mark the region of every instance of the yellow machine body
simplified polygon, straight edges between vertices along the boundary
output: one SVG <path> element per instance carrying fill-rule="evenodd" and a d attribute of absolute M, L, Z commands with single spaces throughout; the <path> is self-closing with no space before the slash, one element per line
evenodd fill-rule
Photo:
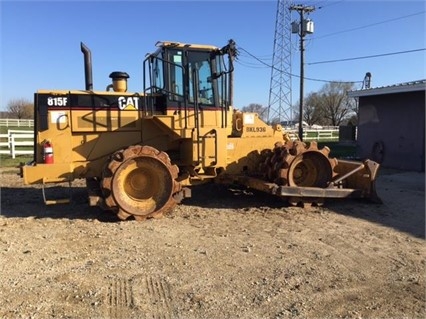
<path fill-rule="evenodd" d="M 144 88 L 142 92 L 127 92 L 128 75 L 123 72 L 111 72 L 112 84 L 103 91 L 94 91 L 91 76 L 91 55 L 85 44 L 80 45 L 85 56 L 86 90 L 40 90 L 34 95 L 35 113 L 35 130 L 34 161 L 29 165 L 22 165 L 21 171 L 25 184 L 41 184 L 71 182 L 75 179 L 86 179 L 89 193 L 89 203 L 117 212 L 121 220 L 132 216 L 138 220 L 159 216 L 169 211 L 184 198 L 191 195 L 188 186 L 213 180 L 220 182 L 236 182 L 281 196 L 289 198 L 291 202 L 308 201 L 315 202 L 327 197 L 359 197 L 376 198 L 374 183 L 378 165 L 371 162 L 364 164 L 346 162 L 339 166 L 339 161 L 329 158 L 329 148 L 319 150 L 315 143 L 292 142 L 280 125 L 268 125 L 255 113 L 236 111 L 232 104 L 233 59 L 236 53 L 235 44 L 231 41 L 223 48 L 205 45 L 184 44 L 176 42 L 158 42 L 158 51 L 147 56 L 144 62 Z M 53 153 L 47 161 L 46 144 Z"/>
<path fill-rule="evenodd" d="M 176 155 L 174 163 L 181 167 L 192 167 L 195 171 L 199 170 L 215 174 L 218 169 L 236 173 L 241 170 L 240 166 L 245 166 L 251 170 L 257 169 L 250 160 L 250 156 L 257 156 L 266 145 L 272 146 L 277 142 L 283 142 L 283 130 L 280 125 L 270 126 L 260 119 L 256 113 L 243 113 L 230 109 L 227 116 L 228 122 L 225 128 L 221 127 L 221 111 L 201 111 L 199 134 L 195 130 L 195 116 L 193 111 L 184 116 L 171 111 L 164 115 L 146 116 L 131 106 L 129 109 L 101 110 L 90 109 L 86 110 L 77 110 L 49 109 L 47 113 L 48 129 L 42 130 L 36 125 L 35 165 L 23 167 L 25 184 L 41 183 L 43 179 L 53 182 L 83 178 L 100 177 L 106 160 L 112 153 L 121 148 L 136 144 L 150 145 L 161 151 Z M 36 96 L 61 97 L 76 95 L 109 95 L 133 101 L 135 97 L 130 93 L 91 92 L 77 91 L 50 91 L 40 90 Z M 54 164 L 43 164 L 43 141 L 51 141 L 54 151 Z M 192 184 L 189 176 L 183 183 Z M 42 119 L 38 118 L 36 123 L 40 123 Z M 198 174 L 196 180 L 203 174 Z"/>

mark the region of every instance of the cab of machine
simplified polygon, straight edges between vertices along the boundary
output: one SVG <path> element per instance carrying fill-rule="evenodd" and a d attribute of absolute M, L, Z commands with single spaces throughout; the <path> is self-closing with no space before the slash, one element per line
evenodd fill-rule
<path fill-rule="evenodd" d="M 200 108 L 206 110 L 210 109 L 215 110 L 222 108 L 228 108 L 230 104 L 230 93 L 228 89 L 229 80 L 225 71 L 227 67 L 225 59 L 223 59 L 224 54 L 218 47 L 206 45 L 186 44 L 177 42 L 164 41 L 156 43 L 157 51 L 147 56 L 144 62 L 144 94 L 147 96 L 156 96 L 156 99 L 150 103 L 158 109 L 162 108 L 180 110 L 183 108 Z"/>

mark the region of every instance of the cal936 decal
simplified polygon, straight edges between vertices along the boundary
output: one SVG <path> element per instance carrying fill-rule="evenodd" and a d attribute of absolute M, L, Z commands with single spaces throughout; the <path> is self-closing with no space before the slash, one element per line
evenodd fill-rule
<path fill-rule="evenodd" d="M 246 132 L 255 133 L 262 132 L 266 132 L 266 127 L 246 127 Z"/>

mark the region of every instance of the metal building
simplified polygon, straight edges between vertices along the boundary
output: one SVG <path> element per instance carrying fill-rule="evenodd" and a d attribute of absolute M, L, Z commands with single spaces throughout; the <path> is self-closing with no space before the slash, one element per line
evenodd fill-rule
<path fill-rule="evenodd" d="M 360 158 L 369 158 L 381 163 L 383 167 L 415 171 L 425 171 L 425 103 L 426 80 L 421 80 L 396 84 L 388 86 L 357 90 L 348 92 L 348 96 L 357 98 L 359 105 L 358 118 L 357 153 Z"/>

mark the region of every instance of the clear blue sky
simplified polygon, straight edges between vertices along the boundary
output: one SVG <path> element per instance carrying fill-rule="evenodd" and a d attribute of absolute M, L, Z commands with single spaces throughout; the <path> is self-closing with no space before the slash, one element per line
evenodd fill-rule
<path fill-rule="evenodd" d="M 0 2 L 1 18 L 1 78 L 0 109 L 4 110 L 11 99 L 22 98 L 31 100 L 36 89 L 84 89 L 83 55 L 80 50 L 80 41 L 84 42 L 92 51 L 94 90 L 104 90 L 110 81 L 109 74 L 113 71 L 126 71 L 130 76 L 129 91 L 142 91 L 142 62 L 146 53 L 153 52 L 157 41 L 164 40 L 215 45 L 221 47 L 231 38 L 235 40 L 237 45 L 267 64 L 271 65 L 274 39 L 277 1 L 90 1 L 4 1 Z M 324 80 L 362 81 L 366 72 L 372 72 L 372 86 L 377 87 L 426 78 L 425 69 L 425 51 L 332 63 L 314 64 L 309 63 L 391 53 L 426 48 L 425 37 L 425 0 L 405 1 L 314 0 L 295 2 L 295 4 L 314 5 L 317 9 L 308 16 L 315 22 L 315 33 L 306 36 L 305 77 Z M 235 71 L 235 95 L 234 104 L 238 109 L 253 102 L 268 106 L 271 69 L 242 50 Z M 292 74 L 299 75 L 298 35 L 292 35 Z M 325 82 L 305 80 L 305 94 L 321 89 Z M 299 100 L 299 79 L 295 76 L 292 82 L 293 104 Z M 292 20 L 298 19 L 298 13 L 292 12 Z"/>

